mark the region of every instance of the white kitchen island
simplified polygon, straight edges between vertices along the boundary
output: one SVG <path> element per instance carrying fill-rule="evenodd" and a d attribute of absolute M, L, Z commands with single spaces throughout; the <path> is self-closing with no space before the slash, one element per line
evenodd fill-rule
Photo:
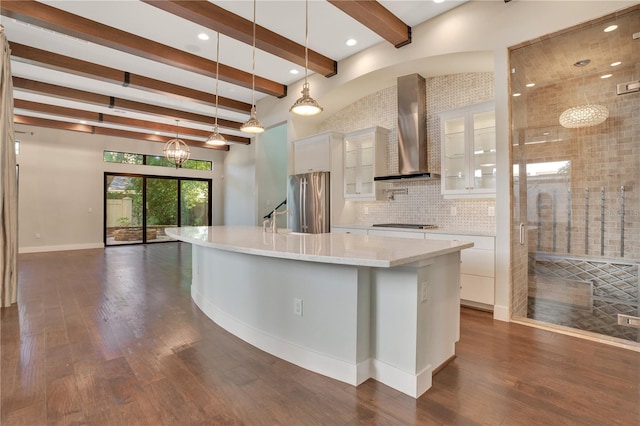
<path fill-rule="evenodd" d="M 459 340 L 460 251 L 474 244 L 456 241 L 416 240 L 348 234 L 327 234 L 265 233 L 260 227 L 216 226 L 167 228 L 167 235 L 192 244 L 192 298 L 205 314 L 224 329 L 264 351 L 302 367 L 356 386 L 368 379 L 372 378 L 416 398 L 430 388 L 433 373 L 455 356 L 455 342 Z"/>

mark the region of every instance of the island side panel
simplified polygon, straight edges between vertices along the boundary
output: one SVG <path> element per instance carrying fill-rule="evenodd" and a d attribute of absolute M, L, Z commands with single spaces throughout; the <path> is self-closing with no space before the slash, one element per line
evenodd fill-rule
<path fill-rule="evenodd" d="M 418 397 L 431 387 L 432 371 L 455 355 L 455 343 L 459 338 L 459 252 L 436 257 L 418 264 L 386 269 L 376 267 L 372 271 L 372 335 L 371 339 L 372 377 L 413 397 Z M 426 290 L 423 301 L 423 285 Z"/>
<path fill-rule="evenodd" d="M 370 322 L 370 285 L 369 268 L 273 258 L 233 252 L 193 245 L 193 265 L 192 298 L 205 314 L 229 332 L 274 355 L 313 371 L 356 385 L 368 378 Z M 302 316 L 294 314 L 294 299 L 302 299 Z"/>

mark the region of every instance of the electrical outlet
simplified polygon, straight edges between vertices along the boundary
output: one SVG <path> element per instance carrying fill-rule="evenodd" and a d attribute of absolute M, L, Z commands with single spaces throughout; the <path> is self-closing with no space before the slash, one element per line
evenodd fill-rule
<path fill-rule="evenodd" d="M 294 314 L 300 316 L 304 315 L 303 314 L 303 303 L 302 299 L 296 298 L 294 298 Z"/>
<path fill-rule="evenodd" d="M 452 216 L 456 216 L 457 214 L 457 207 L 453 206 L 450 209 L 450 215 Z"/>
<path fill-rule="evenodd" d="M 425 281 L 421 283 L 421 301 L 423 302 L 427 301 L 428 297 L 428 283 L 429 282 Z"/>
<path fill-rule="evenodd" d="M 365 206 L 364 209 L 364 214 L 367 215 L 369 214 L 369 210 L 368 206 Z"/>
<path fill-rule="evenodd" d="M 489 206 L 488 209 L 488 216 L 490 217 L 494 217 L 495 215 L 495 207 L 493 206 Z"/>

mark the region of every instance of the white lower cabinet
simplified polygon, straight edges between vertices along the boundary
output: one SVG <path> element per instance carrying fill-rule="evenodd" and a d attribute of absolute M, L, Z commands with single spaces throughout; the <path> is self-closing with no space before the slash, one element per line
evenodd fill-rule
<path fill-rule="evenodd" d="M 465 305 L 492 310 L 495 303 L 495 238 L 492 236 L 483 236 L 435 233 L 425 233 L 425 239 L 453 240 L 468 241 L 475 243 L 473 248 L 467 249 L 461 251 L 461 277 L 460 281 L 461 289 L 461 303 Z"/>
<path fill-rule="evenodd" d="M 457 234 L 449 234 L 430 232 L 401 231 L 397 230 L 373 228 L 365 228 L 333 227 L 332 232 L 375 235 L 380 236 L 422 239 L 470 241 L 474 243 L 474 247 L 461 251 L 460 285 L 461 289 L 461 304 L 467 306 L 489 310 L 493 310 L 495 302 L 495 236 L 484 236 Z"/>

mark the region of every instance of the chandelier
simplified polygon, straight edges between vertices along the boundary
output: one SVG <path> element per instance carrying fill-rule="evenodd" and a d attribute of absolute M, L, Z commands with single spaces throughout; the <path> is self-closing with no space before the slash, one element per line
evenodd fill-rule
<path fill-rule="evenodd" d="M 588 104 L 569 108 L 562 113 L 559 118 L 559 123 L 566 128 L 581 128 L 595 126 L 601 124 L 608 118 L 609 114 L 607 107 L 595 104 L 589 104 L 585 93 L 585 99 Z M 591 63 L 591 59 L 582 59 L 573 64 L 576 67 L 582 69 Z"/>
<path fill-rule="evenodd" d="M 176 120 L 176 138 L 170 140 L 165 143 L 163 150 L 164 155 L 167 161 L 172 164 L 175 165 L 176 169 L 181 167 L 190 157 L 190 150 L 187 144 L 178 137 L 178 124 L 179 120 Z"/>
<path fill-rule="evenodd" d="M 579 128 L 595 126 L 601 124 L 608 118 L 609 114 L 608 108 L 602 105 L 592 104 L 588 104 L 567 109 L 559 116 L 559 121 L 562 126 L 566 128 Z"/>

